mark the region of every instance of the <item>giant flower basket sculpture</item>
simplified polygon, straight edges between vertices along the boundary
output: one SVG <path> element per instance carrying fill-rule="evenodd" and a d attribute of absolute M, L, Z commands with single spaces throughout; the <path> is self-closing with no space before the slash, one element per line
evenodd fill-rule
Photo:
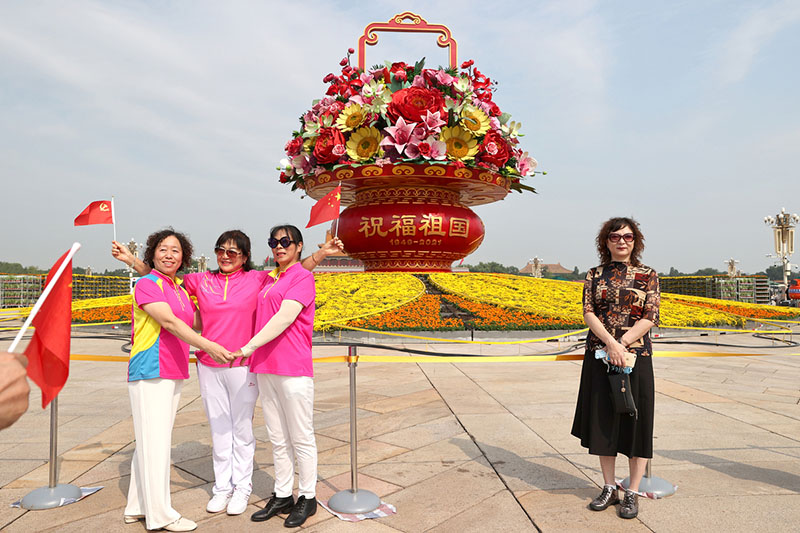
<path fill-rule="evenodd" d="M 446 26 L 427 24 L 420 16 L 404 12 L 386 23 L 369 24 L 359 41 L 359 66 L 350 64 L 351 48 L 341 62 L 341 74 L 329 74 L 322 80 L 329 85 L 326 95 L 301 116 L 301 126 L 286 146 L 287 159 L 283 160 L 280 180 L 318 200 L 341 183 L 341 203 L 350 206 L 339 215 L 338 234 L 350 255 L 364 262 L 366 270 L 449 271 L 452 262 L 463 258 L 479 247 L 484 235 L 484 223 L 469 207 L 503 199 L 511 191 L 535 191 L 521 180 L 533 174 L 537 163 L 518 147 L 519 126 L 492 101 L 495 83 L 466 60 L 457 68 L 456 44 Z M 412 65 L 400 61 L 366 69 L 364 65 L 364 44 L 375 44 L 375 31 L 439 32 L 438 45 L 450 48 L 450 68 L 425 69 L 424 58 Z"/>

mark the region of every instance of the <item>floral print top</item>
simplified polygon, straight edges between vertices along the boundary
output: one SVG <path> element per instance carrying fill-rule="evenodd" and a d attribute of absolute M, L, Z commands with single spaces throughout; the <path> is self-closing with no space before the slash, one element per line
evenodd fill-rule
<path fill-rule="evenodd" d="M 583 313 L 593 312 L 600 320 L 606 329 L 617 340 L 640 319 L 648 319 L 658 326 L 659 322 L 660 294 L 658 275 L 652 268 L 643 265 L 635 266 L 621 262 L 612 263 L 592 268 L 587 274 L 584 284 L 583 299 Z M 629 346 L 640 355 L 647 356 L 652 355 L 652 346 L 649 333 Z M 604 344 L 591 330 L 586 339 L 587 349 L 594 350 L 603 348 Z"/>

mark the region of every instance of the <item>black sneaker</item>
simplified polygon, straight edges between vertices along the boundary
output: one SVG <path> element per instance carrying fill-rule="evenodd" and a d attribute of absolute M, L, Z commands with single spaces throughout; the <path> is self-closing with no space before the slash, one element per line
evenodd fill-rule
<path fill-rule="evenodd" d="M 590 510 L 601 511 L 619 502 L 616 486 L 605 485 L 600 493 L 589 505 Z"/>
<path fill-rule="evenodd" d="M 278 498 L 274 492 L 264 508 L 251 515 L 251 521 L 258 522 L 265 521 L 280 513 L 287 513 L 292 509 L 294 502 L 292 496 Z"/>
<path fill-rule="evenodd" d="M 306 499 L 305 496 L 300 496 L 291 511 L 284 523 L 284 527 L 299 527 L 305 522 L 308 517 L 314 515 L 317 510 L 317 503 L 315 498 Z"/>

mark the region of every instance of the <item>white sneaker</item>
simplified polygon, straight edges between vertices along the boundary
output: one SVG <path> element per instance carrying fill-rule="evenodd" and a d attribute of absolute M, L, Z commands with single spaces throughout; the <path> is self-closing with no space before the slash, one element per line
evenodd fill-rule
<path fill-rule="evenodd" d="M 227 506 L 227 515 L 240 515 L 245 511 L 247 506 L 249 502 L 249 494 L 239 490 L 235 490 Z"/>
<path fill-rule="evenodd" d="M 182 517 L 175 521 L 161 528 L 168 531 L 179 532 L 192 531 L 197 528 L 197 524 L 186 518 Z"/>
<path fill-rule="evenodd" d="M 233 493 L 232 492 L 227 494 L 219 493 L 221 494 L 215 494 L 209 501 L 206 508 L 207 512 L 212 513 L 218 513 L 226 509 L 227 506 L 232 497 Z"/>

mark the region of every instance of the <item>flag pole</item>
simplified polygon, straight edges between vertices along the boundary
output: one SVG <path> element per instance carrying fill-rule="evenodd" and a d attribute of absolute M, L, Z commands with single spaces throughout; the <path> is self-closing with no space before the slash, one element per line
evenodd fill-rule
<path fill-rule="evenodd" d="M 112 194 L 111 201 L 111 213 L 112 217 L 113 237 L 113 241 L 117 241 L 116 225 L 115 218 L 115 212 L 114 197 Z"/>
<path fill-rule="evenodd" d="M 69 484 L 58 485 L 57 480 L 57 432 L 58 410 L 58 398 L 57 396 L 50 402 L 50 449 L 48 486 L 39 488 L 29 493 L 22 499 L 21 506 L 26 509 L 49 509 L 79 500 L 82 494 L 79 487 Z M 59 266 L 50 282 L 43 291 L 9 349 L 13 353 L 30 324 L 62 274 L 81 245 L 75 242 L 64 260 Z"/>
<path fill-rule="evenodd" d="M 30 314 L 17 334 L 8 351 L 14 353 L 17 346 L 29 327 L 33 319 L 54 287 L 56 282 L 60 277 L 65 269 L 77 251 L 81 247 L 80 243 L 75 242 L 72 246 L 65 259 L 59 266 L 50 282 L 46 287 L 36 302 Z"/>
<path fill-rule="evenodd" d="M 340 212 L 337 216 L 335 224 L 335 231 L 334 238 L 338 238 L 339 217 Z M 340 196 L 341 194 L 341 179 L 338 184 L 338 186 L 340 189 Z"/>

